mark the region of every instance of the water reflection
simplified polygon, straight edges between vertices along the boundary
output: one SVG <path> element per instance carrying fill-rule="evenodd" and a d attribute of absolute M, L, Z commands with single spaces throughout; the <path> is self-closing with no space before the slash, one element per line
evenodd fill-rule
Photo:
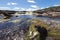
<path fill-rule="evenodd" d="M 24 23 L 27 23 L 27 20 L 34 18 L 38 18 L 42 20 L 55 20 L 60 22 L 60 19 L 58 18 L 56 18 L 52 19 L 54 18 L 42 17 L 38 17 L 30 15 L 21 15 L 19 16 L 15 17 L 17 16 L 12 16 L 9 21 L 5 21 L 4 23 L 0 23 L 0 30 L 1 28 L 10 27 L 14 27 L 12 26 L 16 25 L 14 26 L 19 25 L 21 24 L 22 28 L 24 24 L 25 27 L 27 25 Z M 17 23 L 15 23 L 11 22 L 17 19 L 18 21 L 20 18 L 21 21 Z"/>
<path fill-rule="evenodd" d="M 11 19 L 2 23 L 2 22 L 0 23 L 0 38 L 1 38 L 1 40 L 15 40 L 18 39 L 18 40 L 23 39 L 24 40 L 26 35 L 25 34 L 28 29 L 31 23 L 30 22 L 27 22 L 27 20 L 33 19 L 32 18 L 37 18 L 43 21 L 43 20 L 48 20 L 49 21 L 49 20 L 55 20 L 60 22 L 60 19 L 59 18 L 54 18 L 54 19 L 53 18 L 48 18 L 48 17 L 37 17 L 32 15 L 21 15 L 16 17 L 16 16 L 13 16 L 10 18 Z M 1 19 L 1 18 L 0 18 Z M 2 29 L 3 29 L 3 30 Z M 2 31 L 1 30 L 2 30 Z"/>
<path fill-rule="evenodd" d="M 21 15 L 17 17 L 15 16 L 11 17 L 9 21 L 5 21 L 4 23 L 0 23 L 0 29 L 8 27 L 11 27 L 16 26 L 21 24 L 22 28 L 24 24 L 24 26 L 25 26 L 27 22 L 27 20 L 32 19 L 30 18 L 35 18 L 33 16 L 29 15 Z M 15 23 L 11 22 L 17 19 L 17 20 L 21 20 L 21 21 L 17 23 Z"/>

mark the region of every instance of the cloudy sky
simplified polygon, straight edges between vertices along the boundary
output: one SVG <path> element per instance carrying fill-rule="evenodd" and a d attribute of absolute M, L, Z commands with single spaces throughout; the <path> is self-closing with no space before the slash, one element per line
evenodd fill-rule
<path fill-rule="evenodd" d="M 21 11 L 25 10 L 30 11 L 40 9 L 46 8 L 52 6 L 59 6 L 60 4 L 60 0 L 0 0 L 0 10 L 16 10 Z"/>

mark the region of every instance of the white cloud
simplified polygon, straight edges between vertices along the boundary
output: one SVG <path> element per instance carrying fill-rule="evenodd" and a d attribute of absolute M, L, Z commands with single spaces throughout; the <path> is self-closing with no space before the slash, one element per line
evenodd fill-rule
<path fill-rule="evenodd" d="M 0 10 L 12 10 L 19 11 L 21 9 L 18 7 L 11 8 L 9 7 L 0 7 Z"/>
<path fill-rule="evenodd" d="M 25 8 L 16 7 L 12 9 L 15 9 L 13 10 L 20 11 L 25 11 Z"/>
<path fill-rule="evenodd" d="M 46 7 L 42 7 L 39 9 L 44 9 Z"/>
<path fill-rule="evenodd" d="M 9 7 L 0 7 L 0 10 L 11 10 L 11 8 Z"/>
<path fill-rule="evenodd" d="M 40 8 L 36 5 L 31 5 L 32 8 Z"/>
<path fill-rule="evenodd" d="M 27 0 L 27 2 L 32 3 L 37 3 L 33 0 Z"/>
<path fill-rule="evenodd" d="M 31 8 L 27 8 L 26 11 L 31 11 L 32 9 Z"/>
<path fill-rule="evenodd" d="M 18 7 L 13 8 L 16 10 L 17 10 L 21 9 Z"/>
<path fill-rule="evenodd" d="M 24 8 L 16 7 L 12 8 L 8 7 L 0 7 L 0 10 L 10 10 L 21 11 L 33 11 L 38 9 L 35 8 Z"/>
<path fill-rule="evenodd" d="M 14 7 L 13 10 L 18 11 L 20 11 L 20 8 L 18 7 Z"/>
<path fill-rule="evenodd" d="M 17 3 L 11 2 L 12 3 L 7 3 L 7 5 L 17 5 Z"/>
<path fill-rule="evenodd" d="M 38 9 L 31 8 L 27 8 L 26 11 L 33 11 Z"/>
<path fill-rule="evenodd" d="M 0 7 L 0 10 L 11 10 L 20 11 L 24 11 L 25 9 L 26 8 L 14 7 L 15 8 L 7 7 Z"/>
<path fill-rule="evenodd" d="M 21 10 L 25 10 L 25 8 L 21 8 Z"/>
<path fill-rule="evenodd" d="M 60 6 L 60 3 L 59 5 L 57 4 L 53 5 L 54 6 Z"/>

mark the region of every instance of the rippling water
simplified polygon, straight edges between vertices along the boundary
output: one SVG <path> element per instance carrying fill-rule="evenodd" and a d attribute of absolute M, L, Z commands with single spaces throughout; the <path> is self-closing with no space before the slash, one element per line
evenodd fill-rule
<path fill-rule="evenodd" d="M 56 18 L 52 19 L 54 18 L 42 17 L 38 17 L 30 15 L 21 15 L 17 17 L 15 16 L 11 17 L 10 20 L 3 23 L 0 23 L 0 30 L 1 28 L 12 27 L 17 25 L 21 25 L 19 24 L 21 23 L 23 22 L 23 24 L 21 24 L 23 26 L 26 22 L 28 20 L 32 18 L 38 18 L 44 20 L 55 20 L 60 22 L 60 18 Z M 19 22 L 14 24 L 13 22 L 8 22 L 11 21 L 18 19 L 16 20 L 21 19 L 21 22 L 19 23 Z M 0 16 L 1 19 L 3 17 L 1 16 Z"/>
<path fill-rule="evenodd" d="M 34 18 L 34 16 L 28 15 L 21 15 L 17 17 L 15 16 L 11 17 L 9 21 L 5 21 L 4 23 L 0 23 L 0 29 L 8 27 L 11 27 L 16 26 L 21 24 L 22 27 L 25 23 L 26 25 L 27 20 L 32 19 L 30 18 Z M 21 22 L 15 23 L 11 22 L 15 20 L 21 20 Z M 1 15 L 0 18 L 2 18 Z"/>
<path fill-rule="evenodd" d="M 22 40 L 23 38 L 23 40 L 27 37 L 25 37 L 26 35 L 24 34 L 28 31 L 25 31 L 29 29 L 28 28 L 31 23 L 26 21 L 29 20 L 33 18 L 37 18 L 43 21 L 45 20 L 49 21 L 50 20 L 54 20 L 60 22 L 60 18 L 54 18 L 42 17 L 38 17 L 31 15 L 21 15 L 17 17 L 16 16 L 12 16 L 10 19 L 10 20 L 2 22 L 0 22 L 0 40 L 10 40 L 8 39 L 13 40 L 11 39 L 16 40 L 14 39 Z M 0 16 L 0 19 L 4 18 L 2 17 L 4 16 Z M 1 33 L 1 28 L 2 29 L 5 29 L 3 30 L 2 31 Z M 47 38 L 50 40 L 52 38 Z M 18 21 L 17 22 L 17 20 L 18 20 Z"/>

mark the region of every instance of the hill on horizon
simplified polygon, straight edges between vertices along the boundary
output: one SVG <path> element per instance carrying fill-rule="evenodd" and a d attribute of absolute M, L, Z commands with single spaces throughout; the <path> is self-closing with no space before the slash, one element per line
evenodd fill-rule
<path fill-rule="evenodd" d="M 60 6 L 52 6 L 54 7 L 50 7 L 46 8 L 33 11 L 34 12 L 60 12 Z"/>

